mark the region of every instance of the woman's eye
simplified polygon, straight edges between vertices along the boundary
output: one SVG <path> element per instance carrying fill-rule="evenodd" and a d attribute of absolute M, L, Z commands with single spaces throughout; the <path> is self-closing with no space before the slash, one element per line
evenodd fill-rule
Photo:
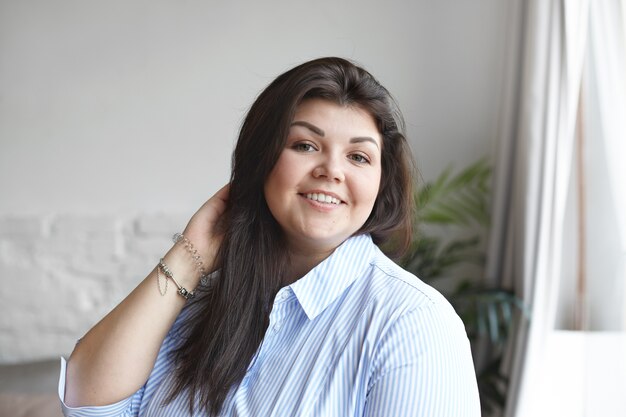
<path fill-rule="evenodd" d="M 348 157 L 355 162 L 360 163 L 369 163 L 369 159 L 368 159 L 364 156 L 360 154 L 352 154 Z"/>
<path fill-rule="evenodd" d="M 306 143 L 297 143 L 292 146 L 292 149 L 303 152 L 311 152 L 315 150 L 315 149 L 312 144 Z"/>

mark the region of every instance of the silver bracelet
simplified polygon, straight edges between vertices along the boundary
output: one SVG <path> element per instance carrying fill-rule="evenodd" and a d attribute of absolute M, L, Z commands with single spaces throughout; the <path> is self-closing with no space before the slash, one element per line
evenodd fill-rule
<path fill-rule="evenodd" d="M 189 291 L 178 283 L 171 272 L 168 267 L 165 263 L 163 258 L 161 258 L 158 267 L 163 273 L 166 277 L 172 280 L 178 289 L 177 293 L 187 300 L 192 299 L 195 295 L 194 291 Z M 158 280 L 158 273 L 157 278 Z"/>

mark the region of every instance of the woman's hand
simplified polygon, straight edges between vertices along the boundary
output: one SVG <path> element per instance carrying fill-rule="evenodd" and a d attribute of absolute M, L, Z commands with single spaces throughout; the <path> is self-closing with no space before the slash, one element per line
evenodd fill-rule
<path fill-rule="evenodd" d="M 191 242 L 201 257 L 208 273 L 215 269 L 215 258 L 223 237 L 223 231 L 220 225 L 220 221 L 226 209 L 229 192 L 229 184 L 226 184 L 201 206 L 199 210 L 192 216 L 183 233 L 186 238 Z"/>

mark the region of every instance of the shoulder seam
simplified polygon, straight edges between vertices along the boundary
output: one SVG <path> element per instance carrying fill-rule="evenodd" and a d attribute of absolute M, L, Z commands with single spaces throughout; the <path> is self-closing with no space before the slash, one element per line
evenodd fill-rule
<path fill-rule="evenodd" d="M 431 303 L 436 304 L 436 301 L 428 294 L 419 288 L 407 281 L 402 279 L 395 274 L 392 273 L 384 267 L 380 265 L 376 262 L 372 261 L 371 264 L 372 266 L 380 271 L 388 277 L 397 281 L 400 281 L 406 285 L 416 290 L 431 302 Z M 411 273 L 405 272 L 409 274 Z"/>

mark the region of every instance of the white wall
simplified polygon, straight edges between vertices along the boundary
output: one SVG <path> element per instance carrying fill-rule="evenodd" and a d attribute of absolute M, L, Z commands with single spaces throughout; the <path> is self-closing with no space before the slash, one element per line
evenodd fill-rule
<path fill-rule="evenodd" d="M 494 151 L 507 0 L 412 1 L 233 1 L 109 1 L 105 2 L 24 0 L 0 1 L 0 362 L 40 358 L 70 351 L 74 341 L 148 272 L 168 245 L 169 234 L 182 228 L 187 217 L 228 178 L 231 149 L 244 113 L 260 90 L 281 72 L 307 59 L 334 54 L 357 60 L 379 78 L 397 98 L 403 110 L 419 167 L 427 180 L 450 164 L 460 167 Z"/>

